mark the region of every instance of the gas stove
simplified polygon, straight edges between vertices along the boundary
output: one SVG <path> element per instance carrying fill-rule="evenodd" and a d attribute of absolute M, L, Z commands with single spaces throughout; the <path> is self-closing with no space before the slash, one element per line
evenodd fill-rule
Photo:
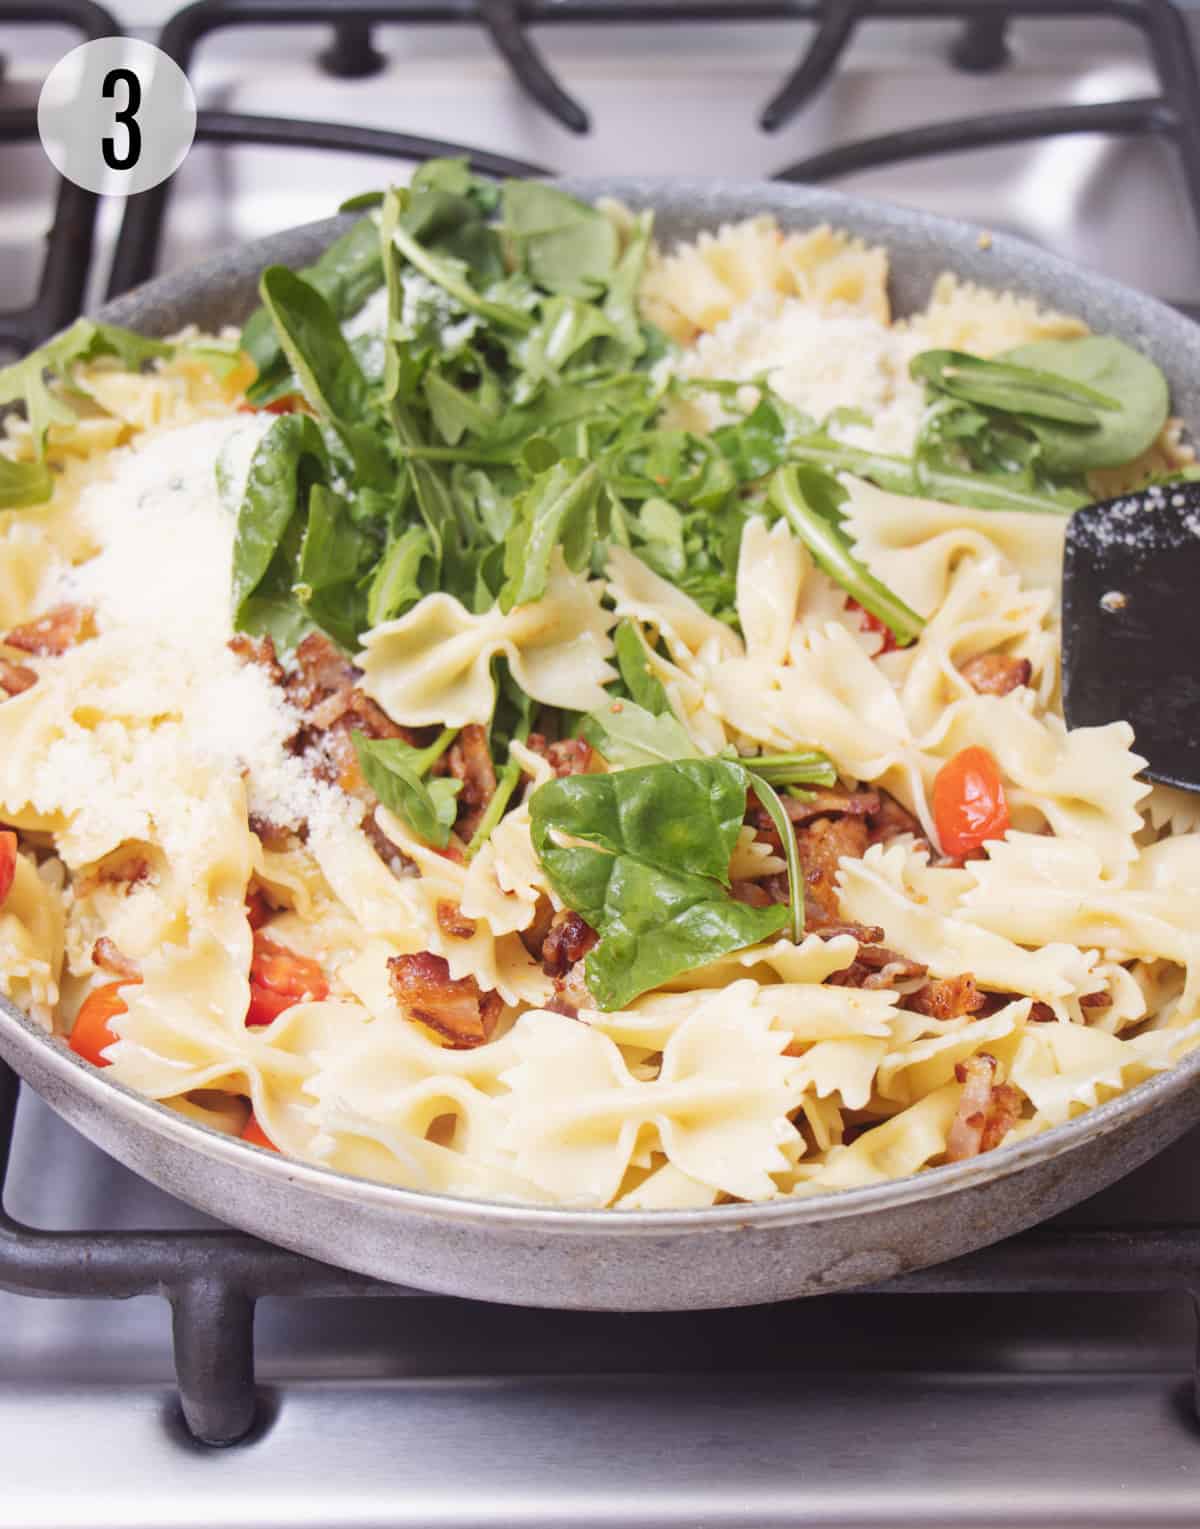
<path fill-rule="evenodd" d="M 0 1170 L 8 1166 L 0 1244 L 0 1371 L 0 1525 L 170 1529 L 183 1525 L 551 1529 L 842 1526 L 1194 1525 L 1200 1518 L 1200 1427 L 1195 1419 L 1193 1298 L 1200 1289 L 1200 1132 L 1051 1226 L 882 1290 L 759 1309 L 626 1317 L 487 1306 L 382 1287 L 253 1243 L 160 1194 L 81 1140 L 0 1068 Z M 458 144 L 495 173 L 651 173 L 813 179 L 1003 228 L 1183 306 L 1200 308 L 1200 105 L 1187 44 L 1200 15 L 1139 1 L 693 0 L 405 0 L 347 7 L 302 0 L 204 0 L 173 17 L 168 0 L 117 0 L 110 14 L 85 0 L 0 1 L 0 343 L 19 352 L 109 293 L 238 241 L 326 215 L 344 198 L 403 175 L 413 160 Z M 29 128 L 41 79 L 69 45 L 119 26 L 165 45 L 190 71 L 202 113 L 197 145 L 167 190 L 118 207 L 58 185 Z"/>

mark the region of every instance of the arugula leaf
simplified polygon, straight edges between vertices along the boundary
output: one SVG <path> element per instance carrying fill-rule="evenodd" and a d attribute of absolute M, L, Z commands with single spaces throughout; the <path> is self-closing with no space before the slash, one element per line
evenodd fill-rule
<path fill-rule="evenodd" d="M 784 787 L 805 784 L 832 787 L 837 784 L 838 777 L 836 768 L 828 756 L 817 750 L 800 750 L 788 753 L 745 757 L 740 762 L 754 774 L 771 785 Z"/>
<path fill-rule="evenodd" d="M 485 436 L 495 421 L 495 412 L 476 397 L 453 384 L 439 372 L 431 369 L 424 375 L 423 388 L 434 425 L 443 439 L 450 445 L 456 445 L 467 432 Z"/>
<path fill-rule="evenodd" d="M 618 256 L 618 235 L 611 221 L 601 212 L 558 189 L 537 181 L 505 181 L 501 197 L 503 229 L 515 252 L 520 266 L 532 281 L 550 293 L 587 299 L 596 297 L 611 281 Z"/>
<path fill-rule="evenodd" d="M 0 407 L 17 401 L 24 404 L 38 460 L 43 459 L 46 435 L 52 424 L 72 425 L 78 416 L 68 399 L 50 389 L 47 373 L 66 383 L 74 365 L 105 355 L 115 356 L 126 369 L 135 370 L 151 360 L 173 355 L 174 346 L 112 325 L 81 318 L 35 351 L 0 370 Z"/>
<path fill-rule="evenodd" d="M 330 307 L 319 292 L 284 266 L 274 265 L 263 270 L 258 288 L 274 324 L 279 341 L 304 394 L 322 419 L 336 430 L 353 458 L 359 478 L 366 485 L 385 486 L 389 480 L 392 467 L 381 443 L 364 422 L 376 411 L 367 381 Z"/>
<path fill-rule="evenodd" d="M 367 626 L 372 627 L 401 616 L 427 592 L 422 576 L 424 568 L 437 561 L 433 542 L 425 526 L 409 526 L 389 547 L 375 569 L 367 594 Z"/>
<path fill-rule="evenodd" d="M 924 628 L 924 620 L 870 573 L 851 553 L 848 541 L 835 523 L 814 510 L 805 493 L 804 469 L 793 465 L 778 470 L 772 479 L 769 497 L 771 504 L 783 514 L 793 530 L 804 542 L 820 567 L 867 610 L 888 626 L 900 647 L 913 642 Z M 823 493 L 823 484 L 813 484 L 816 493 Z"/>
<path fill-rule="evenodd" d="M 500 607 L 505 611 L 541 598 L 547 587 L 552 552 L 559 546 L 569 567 L 578 570 L 587 562 L 596 536 L 596 516 L 601 484 L 599 467 L 574 459 L 559 462 L 536 477 L 528 489 L 516 500 L 514 524 L 505 542 L 504 567 L 506 579 L 500 594 Z"/>
<path fill-rule="evenodd" d="M 1108 395 L 1106 404 L 1097 404 L 1098 426 L 1087 432 L 1042 418 L 1030 419 L 1029 426 L 1039 441 L 1046 471 L 1065 474 L 1124 464 L 1137 458 L 1154 443 L 1169 414 L 1169 386 L 1161 370 L 1148 358 L 1113 336 L 1085 336 L 1073 339 L 1037 341 L 1009 351 L 997 359 L 1038 368 L 1096 392 L 1096 396 Z"/>
<path fill-rule="evenodd" d="M 612 1011 L 682 972 L 775 934 L 787 923 L 787 910 L 780 906 L 754 910 L 727 895 L 729 860 L 745 813 L 747 777 L 738 765 L 722 760 L 687 760 L 596 776 L 577 776 L 545 783 L 529 798 L 533 847 L 559 896 L 601 934 L 600 942 L 586 958 L 587 987 L 601 1008 Z M 600 848 L 554 843 L 555 833 L 584 839 Z"/>
<path fill-rule="evenodd" d="M 368 628 L 367 599 L 360 580 L 377 553 L 376 539 L 355 523 L 346 501 L 323 484 L 315 483 L 310 491 L 307 523 L 299 554 L 294 591 L 299 602 L 314 622 L 345 648 L 353 651 L 361 633 Z"/>
<path fill-rule="evenodd" d="M 329 459 L 318 425 L 306 414 L 295 413 L 277 417 L 255 448 L 238 512 L 233 554 L 233 600 L 235 624 L 239 630 L 274 630 L 284 607 L 295 605 L 290 592 L 295 558 L 299 551 L 299 534 L 291 550 L 284 545 L 291 526 L 302 527 L 308 491 L 314 483 L 328 481 Z M 277 574 L 272 584 L 273 601 L 269 608 L 260 606 L 252 628 L 247 604 L 273 571 Z M 308 620 L 297 611 L 302 628 Z M 271 627 L 261 626 L 270 613 Z"/>
<path fill-rule="evenodd" d="M 618 699 L 585 717 L 581 725 L 581 734 L 616 770 L 673 760 L 703 757 L 681 724 L 670 712 L 654 714 L 633 701 Z"/>
<path fill-rule="evenodd" d="M 999 358 L 988 359 L 957 350 L 937 349 L 920 353 L 910 362 L 910 376 L 949 396 L 985 408 L 1062 423 L 1094 427 L 1101 423 L 1098 409 L 1113 410 L 1121 407 L 1116 399 L 1052 371 L 1040 370 Z"/>
<path fill-rule="evenodd" d="M 637 624 L 627 617 L 618 623 L 613 634 L 616 659 L 623 683 L 636 704 L 655 716 L 671 713 L 671 706 L 665 689 L 649 667 L 649 650 Z"/>
<path fill-rule="evenodd" d="M 315 263 L 296 273 L 325 299 L 337 320 L 345 320 L 357 312 L 383 281 L 378 231 L 373 219 L 365 218 L 356 223 L 325 250 Z M 266 307 L 259 307 L 247 321 L 241 334 L 241 348 L 258 367 L 259 379 L 246 393 L 252 403 L 263 404 L 286 386 L 287 363 Z"/>
<path fill-rule="evenodd" d="M 390 192 L 385 200 L 385 210 L 389 200 L 394 197 L 397 211 L 394 224 L 389 220 L 391 240 L 408 262 L 431 281 L 441 287 L 469 311 L 502 328 L 525 332 L 533 327 L 534 321 L 529 313 L 509 302 L 489 298 L 476 291 L 469 279 L 469 265 L 458 258 L 431 253 L 403 224 L 402 213 L 408 205 L 399 192 Z"/>
<path fill-rule="evenodd" d="M 43 462 L 18 462 L 0 454 L 0 509 L 22 508 L 44 503 L 50 499 L 53 492 L 54 476 Z"/>
<path fill-rule="evenodd" d="M 367 783 L 385 806 L 403 820 L 419 838 L 439 849 L 447 845 L 457 814 L 456 798 L 463 782 L 451 777 L 440 777 L 427 781 L 422 778 L 422 756 L 426 751 L 417 750 L 398 739 L 374 740 L 355 730 L 352 737 L 361 770 Z"/>
<path fill-rule="evenodd" d="M 770 818 L 783 847 L 787 869 L 792 941 L 798 945 L 802 940 L 805 928 L 804 876 L 796 836 L 782 803 L 775 791 L 763 775 L 751 771 L 750 778 L 752 787 L 760 803 Z"/>

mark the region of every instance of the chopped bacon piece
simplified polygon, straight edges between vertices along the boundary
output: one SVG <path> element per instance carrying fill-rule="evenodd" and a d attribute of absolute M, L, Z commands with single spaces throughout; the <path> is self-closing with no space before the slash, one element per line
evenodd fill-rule
<path fill-rule="evenodd" d="M 252 812 L 248 815 L 249 830 L 257 836 L 265 849 L 278 852 L 285 851 L 291 846 L 295 835 L 292 829 L 263 815 Z"/>
<path fill-rule="evenodd" d="M 544 942 L 550 930 L 554 915 L 553 906 L 548 897 L 542 896 L 538 899 L 531 923 L 519 935 L 527 952 L 536 961 L 541 961 Z"/>
<path fill-rule="evenodd" d="M 587 987 L 584 961 L 576 961 L 568 970 L 565 976 L 555 979 L 555 992 L 553 998 L 546 1003 L 546 1009 L 577 1019 L 580 1009 L 595 1009 L 596 1003 Z"/>
<path fill-rule="evenodd" d="M 856 940 L 860 945 L 875 946 L 881 945 L 886 932 L 879 926 L 868 926 L 851 922 L 830 922 L 820 924 L 816 931 L 822 939 L 827 941 L 839 936 L 848 935 Z"/>
<path fill-rule="evenodd" d="M 811 789 L 811 801 L 789 796 L 780 797 L 786 813 L 795 826 L 799 827 L 820 818 L 842 816 L 868 818 L 881 809 L 880 794 L 873 789 L 850 792 L 837 788 L 818 788 Z M 760 805 L 753 803 L 747 814 L 747 820 L 759 830 L 759 837 L 771 839 L 776 849 L 781 848 L 770 817 Z"/>
<path fill-rule="evenodd" d="M 925 842 L 923 830 L 918 819 L 893 796 L 880 788 L 877 792 L 879 805 L 869 818 L 870 843 L 889 843 L 893 839 L 904 834 L 910 834 L 918 841 Z"/>
<path fill-rule="evenodd" d="M 18 845 L 18 835 L 11 830 L 2 830 L 0 834 L 0 907 L 6 902 L 11 891 L 15 879 Z"/>
<path fill-rule="evenodd" d="M 932 979 L 919 989 L 902 1000 L 902 1007 L 938 1020 L 948 1020 L 977 1012 L 985 1006 L 986 998 L 978 989 L 973 974 L 966 973 L 943 979 Z"/>
<path fill-rule="evenodd" d="M 840 917 L 836 880 L 841 856 L 860 858 L 867 848 L 868 834 L 866 823 L 862 818 L 847 815 L 837 818 L 820 818 L 797 831 L 796 839 L 804 874 L 805 908 L 815 915 L 814 922 L 825 919 L 837 921 Z"/>
<path fill-rule="evenodd" d="M 88 607 L 72 604 L 62 604 L 27 623 L 15 627 L 3 639 L 8 646 L 39 656 L 59 656 L 95 633 L 94 612 Z"/>
<path fill-rule="evenodd" d="M 477 927 L 475 921 L 463 915 L 459 904 L 450 899 L 439 899 L 436 906 L 436 914 L 439 927 L 447 936 L 460 939 L 469 939 L 474 936 Z"/>
<path fill-rule="evenodd" d="M 918 979 L 927 975 L 927 967 L 880 944 L 861 944 L 854 960 L 847 968 L 832 974 L 826 980 L 831 985 L 874 990 L 894 989 L 899 983 Z"/>
<path fill-rule="evenodd" d="M 971 658 L 961 666 L 960 673 L 979 695 L 1003 696 L 1020 687 L 1029 685 L 1032 674 L 1032 665 L 1029 659 L 1001 653 L 984 653 Z"/>
<path fill-rule="evenodd" d="M 35 671 L 25 666 L 0 657 L 0 688 L 10 697 L 23 693 L 37 683 L 38 676 Z"/>
<path fill-rule="evenodd" d="M 470 1049 L 489 1041 L 504 1005 L 496 991 L 482 992 L 474 976 L 451 980 L 448 964 L 444 958 L 427 951 L 417 954 L 396 956 L 387 960 L 392 994 L 410 1016 L 436 1032 L 450 1049 Z"/>
<path fill-rule="evenodd" d="M 979 1017 L 989 1017 L 1011 1003 L 1020 1001 L 1023 995 L 990 991 L 983 994 L 983 1002 L 977 1012 Z M 1053 1008 L 1047 1003 L 1036 1000 L 1032 1002 L 1028 1018 L 1028 1023 L 1048 1023 L 1055 1022 L 1057 1017 Z"/>
<path fill-rule="evenodd" d="M 1092 1008 L 1098 1009 L 1110 1007 L 1113 1001 L 1112 996 L 1107 990 L 1100 990 L 1095 992 L 1081 995 L 1079 1001 L 1081 1008 L 1087 1009 Z"/>
<path fill-rule="evenodd" d="M 578 774 L 595 773 L 600 762 L 599 757 L 588 741 L 581 738 L 566 738 L 550 744 L 541 733 L 532 733 L 526 741 L 529 749 L 545 758 L 549 763 L 555 776 L 561 778 Z"/>
<path fill-rule="evenodd" d="M 597 933 L 577 912 L 563 910 L 555 914 L 542 947 L 542 966 L 547 975 L 561 979 L 594 947 L 598 939 Z"/>
<path fill-rule="evenodd" d="M 296 650 L 294 672 L 288 676 L 286 687 L 289 700 L 302 712 L 308 712 L 332 695 L 352 690 L 359 674 L 350 661 L 328 636 L 319 632 L 312 632 L 301 641 Z"/>
<path fill-rule="evenodd" d="M 981 1052 L 956 1065 L 955 1074 L 963 1089 L 958 1108 L 947 1136 L 946 1157 L 948 1163 L 965 1160 L 997 1146 L 1021 1116 L 1021 1095 L 1012 1085 L 995 1083 L 996 1059 L 989 1053 Z"/>
<path fill-rule="evenodd" d="M 778 900 L 773 894 L 774 888 L 769 889 L 760 881 L 734 879 L 730 884 L 730 891 L 735 900 L 750 907 L 761 908 L 770 906 Z"/>
<path fill-rule="evenodd" d="M 101 936 L 94 944 L 92 954 L 93 964 L 103 970 L 129 981 L 138 982 L 142 980 L 141 969 L 137 962 L 125 956 L 108 936 Z"/>
<path fill-rule="evenodd" d="M 477 828 L 496 789 L 496 776 L 489 748 L 486 729 L 481 724 L 468 724 L 460 732 L 447 757 L 450 775 L 464 782 L 458 798 L 458 816 L 456 830 L 463 839 L 469 840 Z"/>
<path fill-rule="evenodd" d="M 385 834 L 376 821 L 374 807 L 366 812 L 361 821 L 360 827 L 374 850 L 393 875 L 401 877 L 414 873 L 414 864 Z"/>
<path fill-rule="evenodd" d="M 1040 1001 L 1033 1001 L 1028 1018 L 1029 1023 L 1051 1023 L 1056 1021 L 1057 1017 L 1050 1004 Z"/>
<path fill-rule="evenodd" d="M 263 669 L 273 684 L 282 685 L 284 680 L 284 671 L 279 663 L 273 638 L 267 634 L 256 638 L 244 633 L 237 633 L 227 643 L 228 648 L 246 664 L 254 664 Z"/>

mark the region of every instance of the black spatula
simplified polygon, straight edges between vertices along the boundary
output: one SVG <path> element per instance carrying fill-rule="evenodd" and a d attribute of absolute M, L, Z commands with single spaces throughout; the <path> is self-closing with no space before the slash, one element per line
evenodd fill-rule
<path fill-rule="evenodd" d="M 1125 718 L 1135 728 L 1135 750 L 1149 761 L 1144 773 L 1149 779 L 1190 790 L 1200 790 L 1200 481 L 1150 489 L 1089 506 L 1073 514 L 1066 533 L 1063 579 L 1063 705 L 1068 727 L 1095 726 Z"/>

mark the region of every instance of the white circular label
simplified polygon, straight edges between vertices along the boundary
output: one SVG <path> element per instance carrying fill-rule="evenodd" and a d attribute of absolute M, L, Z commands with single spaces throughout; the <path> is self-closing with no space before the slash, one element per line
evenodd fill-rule
<path fill-rule="evenodd" d="M 45 152 L 61 175 L 90 192 L 111 196 L 128 196 L 147 190 L 169 177 L 185 159 L 195 137 L 197 110 L 192 86 L 179 66 L 163 51 L 142 40 L 112 37 L 91 41 L 73 49 L 56 64 L 43 84 L 38 103 L 38 129 Z"/>

